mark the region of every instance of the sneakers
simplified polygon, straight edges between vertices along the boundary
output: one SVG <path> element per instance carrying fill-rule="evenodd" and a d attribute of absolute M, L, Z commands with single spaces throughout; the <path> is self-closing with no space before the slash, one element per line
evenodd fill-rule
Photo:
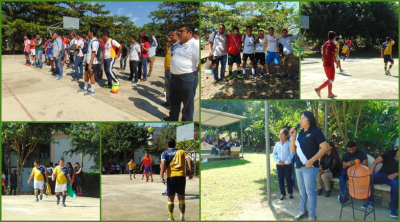
<path fill-rule="evenodd" d="M 364 209 L 372 209 L 374 205 L 372 202 L 368 202 L 368 203 L 362 205 L 361 208 Z"/>
<path fill-rule="evenodd" d="M 37 196 L 36 198 L 36 202 L 39 202 L 39 200 Z"/>
<path fill-rule="evenodd" d="M 137 81 L 133 81 L 132 84 L 137 84 L 139 82 Z"/>
<path fill-rule="evenodd" d="M 344 199 L 342 195 L 338 195 L 338 199 L 339 203 L 341 203 L 345 204 L 345 205 L 349 203 L 350 201 L 347 195 L 346 197 L 345 195 Z"/>
<path fill-rule="evenodd" d="M 326 190 L 325 197 L 329 197 L 331 194 L 331 190 L 327 191 Z"/>
<path fill-rule="evenodd" d="M 85 89 L 80 89 L 76 92 L 80 93 L 78 92 L 87 92 L 89 90 Z"/>
<path fill-rule="evenodd" d="M 331 95 L 328 95 L 328 98 L 333 99 L 338 96 L 332 93 Z"/>
<path fill-rule="evenodd" d="M 40 196 L 40 200 L 42 200 L 42 195 L 38 195 Z"/>
<path fill-rule="evenodd" d="M 180 221 L 185 221 L 185 219 L 186 218 L 182 217 L 181 216 Z"/>
<path fill-rule="evenodd" d="M 107 85 L 105 85 L 104 88 L 113 88 L 111 86 Z"/>
<path fill-rule="evenodd" d="M 60 76 L 60 77 L 57 78 L 57 81 L 60 81 L 64 79 Z"/>
<path fill-rule="evenodd" d="M 131 176 L 130 179 L 131 180 L 132 180 Z"/>
<path fill-rule="evenodd" d="M 321 195 L 323 191 L 323 189 L 318 189 L 317 194 L 317 195 Z"/>
<path fill-rule="evenodd" d="M 95 92 L 89 91 L 83 95 L 86 95 L 84 96 L 90 95 L 94 96 L 95 94 Z"/>
<path fill-rule="evenodd" d="M 64 203 L 61 204 L 63 205 L 61 206 L 66 207 L 66 204 Z"/>
<path fill-rule="evenodd" d="M 390 210 L 390 217 L 395 218 L 393 219 L 398 219 L 398 212 L 397 214 L 396 210 Z"/>
<path fill-rule="evenodd" d="M 226 79 L 229 80 L 230 80 L 234 77 L 232 75 L 228 75 Z"/>
<path fill-rule="evenodd" d="M 137 179 L 135 177 L 134 175 L 134 179 Z"/>
<path fill-rule="evenodd" d="M 168 221 L 174 221 L 174 218 L 168 218 Z"/>
<path fill-rule="evenodd" d="M 315 91 L 320 98 L 321 98 L 320 90 L 317 89 L 319 88 L 315 88 Z"/>
<path fill-rule="evenodd" d="M 56 201 L 57 205 L 59 205 L 60 201 L 60 199 L 57 199 L 57 203 Z"/>
<path fill-rule="evenodd" d="M 391 75 L 390 70 L 389 68 L 387 71 L 387 75 Z"/>
<path fill-rule="evenodd" d="M 244 77 L 240 74 L 238 74 L 237 77 L 238 79 L 242 79 Z"/>

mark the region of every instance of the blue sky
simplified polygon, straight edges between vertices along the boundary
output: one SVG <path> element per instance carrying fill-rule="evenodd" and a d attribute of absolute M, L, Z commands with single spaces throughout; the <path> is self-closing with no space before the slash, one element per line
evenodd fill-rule
<path fill-rule="evenodd" d="M 162 2 L 95 2 L 100 4 L 101 5 L 105 5 L 104 9 L 106 10 L 110 10 L 111 14 L 113 15 L 126 16 L 130 18 L 135 24 L 136 26 L 141 27 L 145 24 L 152 22 L 152 20 L 148 17 L 150 14 L 150 12 L 157 10 L 159 5 Z M 94 3 L 93 1 L 92 4 Z"/>

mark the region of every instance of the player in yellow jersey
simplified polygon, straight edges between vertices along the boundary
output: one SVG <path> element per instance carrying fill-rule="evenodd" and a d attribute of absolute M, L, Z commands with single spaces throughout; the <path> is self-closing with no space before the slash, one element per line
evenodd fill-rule
<path fill-rule="evenodd" d="M 161 167 L 160 165 L 161 173 L 160 171 L 161 180 L 164 184 L 167 183 L 168 206 L 169 218 L 168 220 L 173 221 L 174 219 L 173 213 L 174 207 L 174 203 L 175 193 L 179 194 L 178 195 L 180 214 L 180 220 L 184 222 L 185 206 L 185 198 L 186 176 L 186 164 L 185 159 L 188 163 L 189 171 L 190 172 L 189 179 L 193 179 L 192 163 L 191 159 L 184 150 L 179 150 L 175 148 L 176 144 L 175 139 L 169 139 L 167 142 L 167 146 L 168 150 L 163 152 L 161 156 Z M 167 180 L 166 182 L 163 176 L 165 168 L 166 170 Z"/>
<path fill-rule="evenodd" d="M 44 180 L 48 181 L 48 175 L 47 175 L 45 167 L 40 165 L 39 161 L 34 161 L 34 167 L 32 170 L 32 172 L 27 182 L 28 185 L 33 177 L 34 179 L 34 190 L 37 203 L 39 200 L 38 195 L 40 189 L 40 200 L 42 200 L 42 197 L 44 193 L 44 187 L 45 183 Z"/>
<path fill-rule="evenodd" d="M 348 52 L 349 48 L 345 43 L 342 48 L 342 55 L 343 61 L 345 61 L 347 54 L 347 50 Z"/>
<path fill-rule="evenodd" d="M 384 59 L 385 67 L 384 66 L 385 71 L 385 75 L 391 75 L 390 70 L 392 67 L 394 63 L 394 61 L 392 57 L 392 47 L 395 43 L 394 40 L 389 37 L 387 37 L 386 40 L 387 41 L 383 43 L 381 47 L 381 58 L 383 58 Z M 389 61 L 390 62 L 389 69 L 387 69 L 387 65 Z"/>
<path fill-rule="evenodd" d="M 60 159 L 59 164 L 55 169 L 52 176 L 52 180 L 55 181 L 56 181 L 55 191 L 57 199 L 57 205 L 59 204 L 60 200 L 60 193 L 62 193 L 62 206 L 65 207 L 66 207 L 65 202 L 67 192 L 68 182 L 67 180 L 72 181 L 70 175 L 69 176 L 67 167 L 64 166 L 64 160 Z"/>
<path fill-rule="evenodd" d="M 340 47 L 339 42 L 339 37 L 336 37 L 334 43 L 336 46 L 338 50 L 337 51 L 336 55 L 338 63 L 336 67 L 337 68 L 339 68 L 341 73 L 342 72 L 344 71 L 341 66 L 339 52 Z"/>
<path fill-rule="evenodd" d="M 136 179 L 135 176 L 136 173 L 135 173 L 137 166 L 135 162 L 134 162 L 132 158 L 129 163 L 127 165 L 127 170 L 129 167 L 129 172 L 130 180 L 132 180 L 132 173 L 135 180 Z"/>

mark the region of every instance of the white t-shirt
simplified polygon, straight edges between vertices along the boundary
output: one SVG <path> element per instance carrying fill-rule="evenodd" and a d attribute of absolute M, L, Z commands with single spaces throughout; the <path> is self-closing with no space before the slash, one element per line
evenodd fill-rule
<path fill-rule="evenodd" d="M 179 44 L 179 45 L 175 50 L 172 58 L 170 64 L 170 70 L 172 74 L 184 74 L 191 73 L 197 70 L 197 64 L 199 61 L 199 46 L 198 42 L 194 39 L 190 39 L 189 41 L 184 44 Z"/>
<path fill-rule="evenodd" d="M 226 34 L 221 34 L 218 32 L 213 32 L 210 36 L 208 41 L 214 44 L 212 46 L 212 51 L 215 57 L 216 56 L 222 56 L 227 54 L 226 47 L 226 45 L 228 40 Z"/>
<path fill-rule="evenodd" d="M 93 38 L 90 43 L 88 47 L 88 50 L 86 58 L 87 58 L 87 63 L 89 64 L 91 59 L 92 53 L 92 52 L 96 52 L 97 53 L 98 48 L 99 50 L 99 40 L 98 42 L 97 38 Z M 96 57 L 96 54 L 94 55 L 95 57 L 92 64 L 98 64 L 98 61 Z"/>
<path fill-rule="evenodd" d="M 130 46 L 129 59 L 131 61 L 139 61 L 140 57 L 139 59 L 138 53 L 141 52 L 141 48 L 139 44 L 139 43 L 136 42 L 135 44 L 131 44 Z"/>
<path fill-rule="evenodd" d="M 250 36 L 250 37 L 246 34 L 247 35 L 243 35 L 242 40 L 244 39 L 244 44 L 243 53 L 246 54 L 253 54 L 254 52 L 255 42 L 256 44 L 255 40 L 255 35 L 253 39 L 253 35 Z"/>
<path fill-rule="evenodd" d="M 77 39 L 75 38 L 70 41 L 70 45 L 77 44 Z"/>
<path fill-rule="evenodd" d="M 255 52 L 258 53 L 265 53 L 265 47 L 266 39 L 265 37 L 261 39 L 259 39 L 259 43 L 256 42 L 256 47 Z"/>
<path fill-rule="evenodd" d="M 268 50 L 266 51 L 271 52 L 277 52 L 277 50 L 279 39 L 280 37 L 276 35 L 272 36 L 270 36 L 269 33 L 266 37 L 268 40 Z"/>
<path fill-rule="evenodd" d="M 154 43 L 150 44 L 150 47 L 148 53 L 148 58 L 152 57 L 156 55 L 156 50 L 158 46 L 158 43 L 155 37 L 153 36 L 152 35 L 153 42 Z"/>
<path fill-rule="evenodd" d="M 114 58 L 116 57 L 116 53 L 114 48 L 111 47 L 115 47 L 117 48 L 121 45 L 115 40 L 110 38 L 105 44 L 105 58 L 103 59 Z"/>

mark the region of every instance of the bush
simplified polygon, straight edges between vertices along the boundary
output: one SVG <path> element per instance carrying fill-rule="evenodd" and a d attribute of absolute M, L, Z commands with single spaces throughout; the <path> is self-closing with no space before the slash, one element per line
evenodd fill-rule
<path fill-rule="evenodd" d="M 82 176 L 82 188 L 83 192 L 85 195 L 86 196 L 99 198 L 100 196 L 100 173 L 98 172 L 84 172 Z"/>

